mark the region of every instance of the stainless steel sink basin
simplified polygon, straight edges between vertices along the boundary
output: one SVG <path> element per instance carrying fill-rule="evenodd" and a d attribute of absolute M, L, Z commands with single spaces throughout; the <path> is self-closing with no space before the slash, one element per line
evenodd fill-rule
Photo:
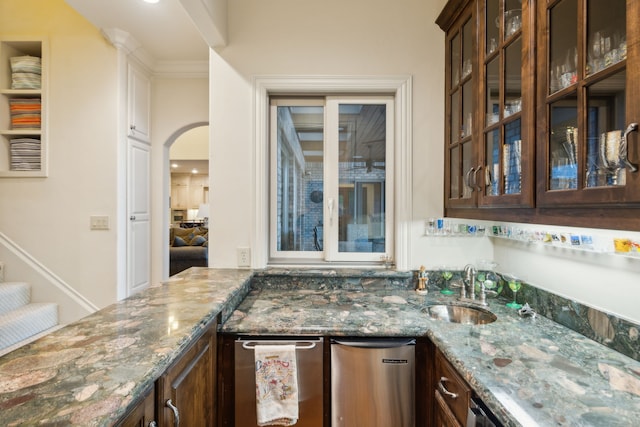
<path fill-rule="evenodd" d="M 425 310 L 430 317 L 436 319 L 448 322 L 477 325 L 480 324 L 486 324 L 494 322 L 497 318 L 497 316 L 488 310 L 478 307 L 463 305 L 442 304 L 429 306 Z"/>

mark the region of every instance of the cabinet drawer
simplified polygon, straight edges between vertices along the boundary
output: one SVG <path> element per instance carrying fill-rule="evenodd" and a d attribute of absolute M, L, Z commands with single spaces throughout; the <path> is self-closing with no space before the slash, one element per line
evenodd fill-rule
<path fill-rule="evenodd" d="M 440 351 L 436 351 L 435 372 L 436 389 L 443 401 L 451 410 L 460 424 L 466 425 L 467 414 L 471 396 L 471 389 L 455 370 Z"/>
<path fill-rule="evenodd" d="M 442 395 L 439 391 L 435 391 L 435 399 L 436 403 L 435 412 L 435 427 L 462 427 L 449 407 L 445 401 Z"/>

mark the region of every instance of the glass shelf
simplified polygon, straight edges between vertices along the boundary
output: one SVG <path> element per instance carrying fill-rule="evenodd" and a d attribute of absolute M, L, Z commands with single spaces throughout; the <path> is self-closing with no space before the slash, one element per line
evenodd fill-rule
<path fill-rule="evenodd" d="M 546 247 L 575 251 L 617 256 L 636 259 L 640 259 L 640 238 L 633 238 L 621 236 L 621 234 L 611 235 L 580 233 L 563 230 L 548 231 L 540 229 L 526 229 L 517 227 L 501 225 L 494 225 L 488 228 L 487 236 L 493 238 L 507 240 Z"/>

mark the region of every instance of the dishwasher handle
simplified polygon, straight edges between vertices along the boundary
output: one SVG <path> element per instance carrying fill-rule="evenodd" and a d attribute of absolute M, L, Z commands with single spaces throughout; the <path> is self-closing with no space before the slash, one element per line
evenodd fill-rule
<path fill-rule="evenodd" d="M 336 344 L 353 347 L 366 348 L 392 348 L 413 345 L 417 344 L 415 339 L 400 338 L 402 339 L 364 339 L 360 340 L 332 339 L 331 342 L 332 344 Z"/>
<path fill-rule="evenodd" d="M 297 351 L 298 350 L 308 350 L 312 349 L 316 347 L 316 344 L 320 341 L 296 341 L 294 342 L 279 342 L 278 345 L 294 344 Z M 258 341 L 243 341 L 242 348 L 248 350 L 254 350 L 256 345 L 266 345 Z"/>

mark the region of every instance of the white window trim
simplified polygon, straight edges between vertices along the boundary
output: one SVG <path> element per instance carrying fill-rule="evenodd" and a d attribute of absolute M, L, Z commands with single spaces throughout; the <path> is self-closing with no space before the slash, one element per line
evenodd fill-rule
<path fill-rule="evenodd" d="M 253 81 L 254 103 L 254 146 L 252 162 L 254 174 L 254 198 L 252 244 L 254 260 L 253 268 L 262 268 L 267 266 L 269 253 L 269 120 L 269 95 L 306 94 L 366 94 L 377 93 L 395 95 L 395 153 L 394 157 L 395 207 L 394 259 L 397 270 L 407 270 L 409 266 L 411 245 L 410 237 L 412 210 L 412 76 L 285 76 L 254 76 Z"/>

